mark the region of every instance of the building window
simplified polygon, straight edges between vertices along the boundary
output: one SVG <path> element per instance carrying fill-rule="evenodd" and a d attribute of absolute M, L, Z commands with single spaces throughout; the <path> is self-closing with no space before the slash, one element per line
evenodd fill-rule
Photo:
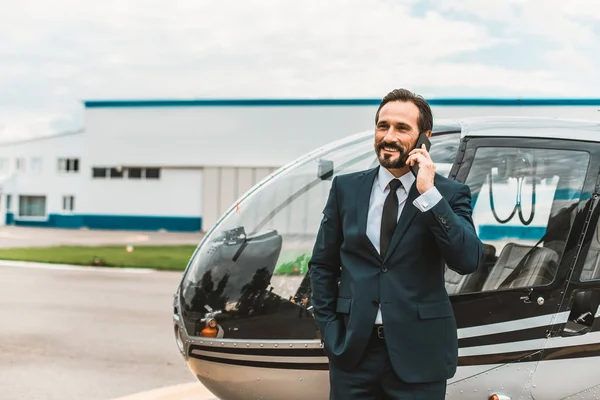
<path fill-rule="evenodd" d="M 46 196 L 19 196 L 19 217 L 46 217 Z"/>
<path fill-rule="evenodd" d="M 7 194 L 6 197 L 6 211 L 9 212 L 12 210 L 12 196 L 9 194 Z"/>
<path fill-rule="evenodd" d="M 42 172 L 42 158 L 40 157 L 36 157 L 31 159 L 31 170 L 36 173 L 38 174 Z"/>
<path fill-rule="evenodd" d="M 62 200 L 63 207 L 63 211 L 67 211 L 71 212 L 74 211 L 74 196 L 70 195 L 68 196 L 63 196 L 63 202 Z"/>
<path fill-rule="evenodd" d="M 141 179 L 142 177 L 142 168 L 132 167 L 134 168 L 128 168 L 128 178 L 131 179 Z"/>
<path fill-rule="evenodd" d="M 146 168 L 145 171 L 145 175 L 146 179 L 159 179 L 160 175 L 160 169 L 158 168 Z"/>
<path fill-rule="evenodd" d="M 95 178 L 106 178 L 107 176 L 107 169 L 105 168 L 96 167 L 92 168 L 92 177 Z"/>
<path fill-rule="evenodd" d="M 78 172 L 79 170 L 79 159 L 77 158 L 59 158 L 58 161 L 58 170 L 61 172 L 67 172 L 69 173 L 74 172 Z"/>
<path fill-rule="evenodd" d="M 17 158 L 16 161 L 16 170 L 19 171 L 24 171 L 25 169 L 25 162 L 24 158 Z"/>
<path fill-rule="evenodd" d="M 110 171 L 110 177 L 113 178 L 122 178 L 123 176 L 123 169 L 121 168 L 111 168 Z"/>
<path fill-rule="evenodd" d="M 152 167 L 92 167 L 92 178 L 105 178 L 109 176 L 116 179 L 123 178 L 133 179 L 137 180 L 145 178 L 146 179 L 160 179 L 160 168 Z"/>

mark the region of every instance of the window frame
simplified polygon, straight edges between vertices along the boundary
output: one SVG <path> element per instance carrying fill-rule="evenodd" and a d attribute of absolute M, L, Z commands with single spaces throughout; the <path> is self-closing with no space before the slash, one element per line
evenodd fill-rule
<path fill-rule="evenodd" d="M 20 156 L 15 158 L 15 171 L 18 173 L 27 171 L 26 170 L 26 158 L 22 156 Z"/>
<path fill-rule="evenodd" d="M 30 161 L 31 169 L 30 167 L 31 172 L 38 175 L 43 174 L 43 157 L 39 156 L 33 156 Z"/>
<path fill-rule="evenodd" d="M 143 178 L 147 180 L 160 180 L 161 178 L 161 172 L 162 172 L 160 167 L 145 167 L 144 170 L 143 174 Z M 157 174 L 155 175 L 157 176 L 148 177 L 148 170 L 155 170 Z"/>
<path fill-rule="evenodd" d="M 600 287 L 600 278 L 582 280 L 581 276 L 589 254 L 590 247 L 595 235 L 595 231 L 600 223 L 600 166 L 598 170 L 596 189 L 592 194 L 589 204 L 579 213 L 585 215 L 585 220 L 577 227 L 581 234 L 581 240 L 578 244 L 579 248 L 579 252 L 574 256 L 575 260 L 572 270 L 572 277 L 570 286 L 580 289 L 589 289 L 590 286 L 595 287 Z"/>
<path fill-rule="evenodd" d="M 57 164 L 57 169 L 60 174 L 76 174 L 80 172 L 81 167 L 80 158 L 78 157 L 58 157 Z"/>
<path fill-rule="evenodd" d="M 48 198 L 46 195 L 18 194 L 18 200 L 17 209 L 14 215 L 15 220 L 21 220 L 26 221 L 28 220 L 33 221 L 48 220 Z M 21 199 L 24 197 L 38 197 L 44 199 L 44 215 L 38 216 L 21 215 Z"/>
<path fill-rule="evenodd" d="M 62 198 L 62 213 L 65 214 L 70 214 L 74 213 L 75 209 L 75 196 L 71 194 L 69 195 L 63 195 Z"/>
<path fill-rule="evenodd" d="M 138 180 L 142 180 L 144 177 L 144 168 L 140 167 L 128 167 L 126 168 L 127 172 L 127 179 Z M 139 173 L 139 176 L 132 176 L 132 171 Z"/>
<path fill-rule="evenodd" d="M 113 179 L 123 180 L 125 177 L 125 172 L 124 168 L 118 167 L 110 167 L 108 170 L 108 175 L 107 177 L 112 180 Z"/>
<path fill-rule="evenodd" d="M 109 178 L 110 173 L 109 168 L 105 167 L 92 167 L 91 175 L 91 179 L 105 179 Z M 96 176 L 95 172 L 103 171 L 104 174 L 101 176 Z"/>

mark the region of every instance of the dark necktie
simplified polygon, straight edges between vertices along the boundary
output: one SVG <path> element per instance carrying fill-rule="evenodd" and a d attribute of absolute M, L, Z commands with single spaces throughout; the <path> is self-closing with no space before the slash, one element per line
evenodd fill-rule
<path fill-rule="evenodd" d="M 399 203 L 396 190 L 403 185 L 401 183 L 398 179 L 394 179 L 389 183 L 390 191 L 388 194 L 384 203 L 381 223 L 380 240 L 380 253 L 382 258 L 385 257 L 387 251 L 394 232 L 397 225 L 398 211 Z"/>

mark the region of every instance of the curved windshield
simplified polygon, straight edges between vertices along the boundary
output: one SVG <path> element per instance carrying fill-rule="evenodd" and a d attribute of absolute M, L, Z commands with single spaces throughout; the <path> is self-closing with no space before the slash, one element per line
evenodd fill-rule
<path fill-rule="evenodd" d="M 313 339 L 318 335 L 316 324 L 310 313 L 307 267 L 331 184 L 332 176 L 368 169 L 378 164 L 373 145 L 373 134 L 365 133 L 312 154 L 276 172 L 254 188 L 225 215 L 206 236 L 190 263 L 181 288 L 182 317 L 189 335 L 197 336 L 204 327 L 204 316 L 211 310 L 218 311 L 219 337 L 249 339 L 260 338 Z M 459 132 L 432 136 L 431 156 L 436 163 L 438 173 L 448 175 L 456 154 L 460 139 Z"/>

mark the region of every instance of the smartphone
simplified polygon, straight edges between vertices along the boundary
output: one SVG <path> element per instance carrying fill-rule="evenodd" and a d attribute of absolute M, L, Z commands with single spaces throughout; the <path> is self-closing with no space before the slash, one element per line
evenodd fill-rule
<path fill-rule="evenodd" d="M 423 143 L 424 145 L 425 143 L 426 149 L 428 152 L 430 151 L 431 143 L 429 139 L 425 133 L 421 132 L 414 148 L 421 148 Z M 417 162 L 414 166 L 409 167 L 414 176 L 417 177 L 419 167 Z"/>

